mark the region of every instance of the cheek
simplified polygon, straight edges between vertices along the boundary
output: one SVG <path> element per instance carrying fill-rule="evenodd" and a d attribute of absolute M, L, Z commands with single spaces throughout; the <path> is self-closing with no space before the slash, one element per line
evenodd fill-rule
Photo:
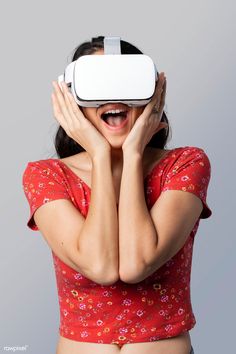
<path fill-rule="evenodd" d="M 139 109 L 138 110 L 139 114 L 142 114 L 146 106 L 141 106 L 137 108 Z"/>
<path fill-rule="evenodd" d="M 145 107 L 146 106 L 142 106 L 134 108 L 133 115 L 134 120 L 136 121 L 141 114 L 142 114 Z"/>
<path fill-rule="evenodd" d="M 94 112 L 95 110 L 94 108 L 84 107 L 79 106 L 80 109 L 85 117 L 86 118 L 91 122 L 95 122 L 96 120 L 96 112 Z"/>
<path fill-rule="evenodd" d="M 80 109 L 85 117 L 88 118 L 90 116 L 89 113 L 89 109 L 85 107 L 79 106 Z"/>

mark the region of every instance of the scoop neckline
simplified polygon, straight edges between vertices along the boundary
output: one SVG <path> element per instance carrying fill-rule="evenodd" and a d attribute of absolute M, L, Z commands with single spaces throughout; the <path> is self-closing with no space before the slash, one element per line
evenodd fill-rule
<path fill-rule="evenodd" d="M 144 182 L 149 178 L 160 165 L 169 155 L 169 154 L 178 149 L 180 149 L 180 147 L 179 147 L 167 151 L 167 152 L 152 168 L 147 174 L 144 178 Z M 80 177 L 65 163 L 59 159 L 53 159 L 59 162 L 59 164 L 61 164 L 66 167 L 67 170 L 77 179 L 91 191 L 91 187 Z"/>

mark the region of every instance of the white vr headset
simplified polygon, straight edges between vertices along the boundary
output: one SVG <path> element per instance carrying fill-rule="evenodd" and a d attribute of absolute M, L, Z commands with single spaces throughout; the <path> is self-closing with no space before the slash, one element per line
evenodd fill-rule
<path fill-rule="evenodd" d="M 63 74 L 58 77 L 58 83 L 65 81 L 78 105 L 85 107 L 97 107 L 104 104 L 112 102 L 120 102 L 132 106 L 139 106 L 146 105 L 151 99 L 154 93 L 156 82 L 158 79 L 158 73 L 155 64 L 149 56 L 141 54 L 121 54 L 120 43 L 120 37 L 104 37 L 104 55 L 85 55 L 80 57 L 68 65 Z"/>

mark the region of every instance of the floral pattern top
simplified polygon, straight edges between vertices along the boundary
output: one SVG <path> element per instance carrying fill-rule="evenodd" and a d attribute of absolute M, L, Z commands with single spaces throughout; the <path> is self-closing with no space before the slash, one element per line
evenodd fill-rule
<path fill-rule="evenodd" d="M 207 192 L 211 171 L 210 161 L 202 148 L 187 146 L 171 149 L 154 167 L 144 180 L 144 188 L 146 201 L 149 211 L 161 193 L 170 190 L 179 190 L 192 193 L 201 199 L 203 206 L 202 212 L 185 243 L 178 253 L 156 271 L 138 284 L 128 284 L 120 280 L 111 285 L 104 285 L 98 284 L 85 277 L 61 261 L 52 250 L 52 254 L 58 291 L 60 314 L 60 320 L 59 335 L 77 341 L 101 343 L 122 345 L 126 343 L 147 342 L 176 336 L 191 329 L 195 326 L 196 321 L 191 304 L 190 283 L 193 246 L 200 219 L 208 218 L 212 213 L 206 201 Z M 38 230 L 33 217 L 35 210 L 44 204 L 56 199 L 69 199 L 85 218 L 89 209 L 91 191 L 88 185 L 80 178 L 64 163 L 59 159 L 46 159 L 28 163 L 24 171 L 22 181 L 25 195 L 31 208 L 27 226 L 33 230 Z"/>

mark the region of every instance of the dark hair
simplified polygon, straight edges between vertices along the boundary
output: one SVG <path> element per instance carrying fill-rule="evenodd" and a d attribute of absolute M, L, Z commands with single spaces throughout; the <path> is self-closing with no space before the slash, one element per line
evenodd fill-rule
<path fill-rule="evenodd" d="M 86 150 L 74 140 L 67 135 L 64 129 L 60 126 L 57 131 L 55 136 L 54 143 L 57 154 L 61 158 L 62 158 L 74 155 Z M 98 50 L 104 48 L 104 36 L 101 36 L 94 38 L 93 37 L 91 41 L 85 42 L 80 45 L 75 49 L 72 57 L 72 61 L 76 60 L 80 57 L 84 55 L 89 55 L 93 54 Z M 154 134 L 152 138 L 147 145 L 148 146 L 162 149 L 166 146 L 169 135 L 169 122 L 165 112 L 163 112 L 161 120 L 168 123 L 167 129 L 161 129 L 158 133 Z M 121 54 L 143 54 L 138 48 L 128 42 L 121 40 Z"/>

